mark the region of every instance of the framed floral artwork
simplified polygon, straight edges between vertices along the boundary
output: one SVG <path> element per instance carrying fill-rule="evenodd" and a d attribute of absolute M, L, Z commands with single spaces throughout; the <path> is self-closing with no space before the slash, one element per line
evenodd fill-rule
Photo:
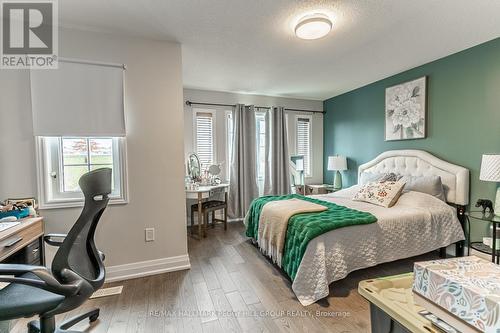
<path fill-rule="evenodd" d="M 390 87 L 386 88 L 385 100 L 385 141 L 399 140 L 418 139 L 426 137 L 426 112 L 427 105 L 426 101 L 427 77 L 425 76 L 420 78 Z"/>

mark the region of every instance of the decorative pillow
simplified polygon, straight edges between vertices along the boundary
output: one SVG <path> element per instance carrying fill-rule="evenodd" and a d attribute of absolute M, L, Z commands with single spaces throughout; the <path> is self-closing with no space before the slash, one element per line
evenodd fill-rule
<path fill-rule="evenodd" d="M 444 189 L 441 178 L 440 176 L 405 176 L 401 179 L 407 183 L 404 188 L 404 192 L 411 191 L 426 193 L 431 195 L 443 201 L 446 201 Z"/>
<path fill-rule="evenodd" d="M 395 181 L 397 182 L 389 181 L 382 182 L 372 182 L 365 185 L 357 192 L 353 198 L 354 201 L 361 201 L 370 203 L 388 208 L 393 206 L 398 200 L 405 185 L 405 181 Z"/>
<path fill-rule="evenodd" d="M 391 181 L 395 182 L 402 178 L 402 176 L 395 173 L 381 173 L 367 172 L 363 172 L 360 177 L 359 184 L 363 185 L 372 182 L 380 182 Z"/>
<path fill-rule="evenodd" d="M 392 182 L 396 182 L 402 178 L 402 176 L 395 173 L 386 173 L 377 181 L 381 182 L 385 182 L 389 181 Z"/>
<path fill-rule="evenodd" d="M 363 185 L 368 183 L 371 182 L 375 182 L 379 181 L 383 176 L 384 178 L 384 174 L 380 173 L 364 172 L 362 172 L 360 176 L 359 183 L 359 184 Z"/>

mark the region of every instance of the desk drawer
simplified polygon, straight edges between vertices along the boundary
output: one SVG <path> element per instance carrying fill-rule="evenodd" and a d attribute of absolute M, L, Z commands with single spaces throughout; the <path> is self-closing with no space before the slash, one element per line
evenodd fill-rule
<path fill-rule="evenodd" d="M 43 234 L 43 226 L 41 220 L 40 222 L 35 223 L 20 231 L 15 234 L 8 237 L 4 239 L 0 240 L 0 262 L 6 259 L 10 256 L 34 241 L 38 237 Z M 37 251 L 33 254 L 36 255 Z"/>
<path fill-rule="evenodd" d="M 42 261 L 40 259 L 41 254 L 40 243 L 38 239 L 36 239 L 29 244 L 25 247 L 19 250 L 14 254 L 8 257 L 3 263 L 17 264 L 41 265 Z"/>

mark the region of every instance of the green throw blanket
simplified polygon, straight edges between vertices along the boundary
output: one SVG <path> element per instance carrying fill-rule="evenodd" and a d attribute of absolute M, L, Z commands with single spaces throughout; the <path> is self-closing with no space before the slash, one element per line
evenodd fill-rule
<path fill-rule="evenodd" d="M 257 240 L 260 214 L 265 204 L 271 201 L 296 198 L 308 201 L 322 205 L 329 208 L 323 212 L 305 213 L 294 215 L 289 220 L 283 253 L 282 267 L 292 280 L 294 280 L 299 266 L 306 250 L 308 243 L 317 236 L 332 230 L 347 226 L 375 223 L 377 221 L 376 217 L 369 213 L 352 209 L 332 203 L 295 194 L 290 195 L 276 196 L 266 196 L 255 199 L 251 204 L 246 219 L 246 235 Z"/>

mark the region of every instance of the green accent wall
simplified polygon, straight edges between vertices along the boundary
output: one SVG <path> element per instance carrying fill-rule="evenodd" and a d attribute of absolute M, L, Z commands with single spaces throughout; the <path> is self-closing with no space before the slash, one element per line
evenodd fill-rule
<path fill-rule="evenodd" d="M 449 162 L 467 167 L 471 172 L 471 191 L 470 200 L 472 204 L 479 198 L 488 198 L 494 201 L 497 184 L 478 180 L 482 153 L 500 153 L 500 37 L 491 41 L 412 69 L 324 101 L 324 171 L 324 182 L 333 183 L 333 172 L 326 169 L 327 158 L 331 155 L 338 154 L 347 156 L 349 170 L 343 173 L 344 188 L 357 183 L 357 170 L 358 166 L 372 159 L 382 152 L 397 149 L 423 149 Z M 421 77 L 428 76 L 427 136 L 425 139 L 384 142 L 384 132 L 385 88 Z M 472 220 L 472 240 L 478 240 L 487 230 L 486 225 Z"/>

